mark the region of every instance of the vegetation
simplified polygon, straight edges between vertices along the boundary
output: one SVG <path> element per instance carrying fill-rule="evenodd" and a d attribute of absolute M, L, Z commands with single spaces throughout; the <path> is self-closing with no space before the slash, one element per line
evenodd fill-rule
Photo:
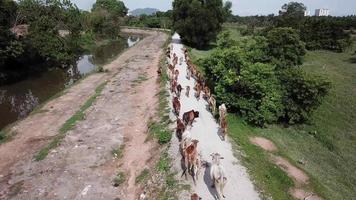
<path fill-rule="evenodd" d="M 125 145 L 121 145 L 117 148 L 112 149 L 112 150 L 111 152 L 114 157 L 114 158 L 119 159 L 123 157 L 123 156 Z"/>
<path fill-rule="evenodd" d="M 51 142 L 45 147 L 40 150 L 34 157 L 35 161 L 40 161 L 46 158 L 49 153 L 49 151 L 58 146 L 59 146 L 69 130 L 70 130 L 75 126 L 78 121 L 84 120 L 85 116 L 85 111 L 90 107 L 91 107 L 94 102 L 99 95 L 100 95 L 106 84 L 106 82 L 104 82 L 95 89 L 95 94 L 92 95 L 81 107 L 74 115 L 65 122 L 59 130 L 59 134 L 57 134 Z"/>
<path fill-rule="evenodd" d="M 33 73 L 37 73 L 46 70 L 51 66 L 62 66 L 64 67 L 72 65 L 83 52 L 87 48 L 94 45 L 96 40 L 111 39 L 118 39 L 119 26 L 122 22 L 122 18 L 126 15 L 127 9 L 122 1 L 112 0 L 99 0 L 94 4 L 91 12 L 81 11 L 69 0 L 22 0 L 18 1 L 10 0 L 0 1 L 0 85 L 17 81 L 24 78 Z"/>
<path fill-rule="evenodd" d="M 313 190 L 325 199 L 351 199 L 355 194 L 353 189 L 356 182 L 353 177 L 356 177 L 354 163 L 356 159 L 353 153 L 355 149 L 353 142 L 355 125 L 354 109 L 355 99 L 352 92 L 355 84 L 354 55 L 353 51 L 347 50 L 342 53 L 338 53 L 327 51 L 308 51 L 302 60 L 303 64 L 299 67 L 289 67 L 284 70 L 275 71 L 279 81 L 289 80 L 282 91 L 286 93 L 286 88 L 295 95 L 292 99 L 303 104 L 310 101 L 301 101 L 297 99 L 309 98 L 313 99 L 314 105 L 298 105 L 299 109 L 293 109 L 298 117 L 294 119 L 299 121 L 299 117 L 303 118 L 305 113 L 301 108 L 313 109 L 314 111 L 309 113 L 306 123 L 299 123 L 292 126 L 285 126 L 278 124 L 267 125 L 263 128 L 253 126 L 238 116 L 230 114 L 228 118 L 230 136 L 241 148 L 245 155 L 242 159 L 249 170 L 259 188 L 266 192 L 267 197 L 271 195 L 274 199 L 292 199 L 286 191 L 294 184 L 285 173 L 269 162 L 267 154 L 261 149 L 251 144 L 249 138 L 255 136 L 263 136 L 273 141 L 277 146 L 279 150 L 276 154 L 288 158 L 293 164 L 302 169 L 310 176 Z M 270 62 L 269 58 L 261 57 L 267 39 L 259 36 L 242 36 L 239 28 L 231 24 L 225 26 L 230 32 L 230 36 L 241 49 L 241 45 L 247 55 L 253 50 L 257 53 L 251 53 L 254 62 Z M 194 61 L 206 58 L 210 59 L 212 54 L 216 54 L 216 48 L 206 51 L 191 49 L 190 53 Z M 322 100 L 316 97 L 315 91 L 323 93 L 327 87 L 329 92 Z M 319 89 L 299 92 L 310 86 L 301 86 L 310 84 Z M 295 123 L 293 117 L 282 117 L 289 123 Z M 286 106 L 285 112 L 294 107 L 285 102 Z M 207 74 L 210 70 L 204 70 L 205 65 L 198 65 Z M 319 76 L 328 77 L 327 81 Z M 229 49 L 223 48 L 226 52 Z"/>
<path fill-rule="evenodd" d="M 172 10 L 169 10 L 165 12 L 156 12 L 153 14 L 149 15 L 131 16 L 126 16 L 124 24 L 129 26 L 140 27 L 154 28 L 169 29 L 172 27 Z"/>
<path fill-rule="evenodd" d="M 184 42 L 195 47 L 201 48 L 207 46 L 213 40 L 215 40 L 218 33 L 222 29 L 222 24 L 226 18 L 227 13 L 230 13 L 231 3 L 227 3 L 224 7 L 222 0 L 209 0 L 205 1 L 193 0 L 175 0 L 173 3 L 173 26 L 174 30 L 180 34 Z"/>
<path fill-rule="evenodd" d="M 145 182 L 150 176 L 150 173 L 148 169 L 144 169 L 140 174 L 140 175 L 136 177 L 135 182 L 136 184 L 140 184 Z"/>
<path fill-rule="evenodd" d="M 124 172 L 118 172 L 114 179 L 113 178 L 113 183 L 114 187 L 118 187 L 119 186 L 123 183 L 124 183 L 126 178 Z"/>

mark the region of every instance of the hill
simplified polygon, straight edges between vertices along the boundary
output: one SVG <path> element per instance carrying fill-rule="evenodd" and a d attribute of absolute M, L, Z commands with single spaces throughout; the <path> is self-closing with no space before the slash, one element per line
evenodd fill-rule
<path fill-rule="evenodd" d="M 138 8 L 140 9 L 136 9 L 129 12 L 130 15 L 135 16 L 139 16 L 144 14 L 146 15 L 150 15 L 154 14 L 159 11 L 158 9 L 154 8 Z"/>

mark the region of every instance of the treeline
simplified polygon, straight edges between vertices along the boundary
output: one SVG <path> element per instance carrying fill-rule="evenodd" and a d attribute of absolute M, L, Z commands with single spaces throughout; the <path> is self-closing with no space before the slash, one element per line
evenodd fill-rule
<path fill-rule="evenodd" d="M 291 2 L 284 5 L 277 16 L 273 15 L 273 14 L 265 16 L 249 16 L 245 17 L 235 16 L 231 16 L 228 18 L 228 22 L 235 23 L 246 26 L 246 28 L 241 28 L 243 35 L 253 34 L 259 31 L 267 30 L 267 31 L 275 27 L 290 27 L 298 31 L 301 38 L 306 44 L 306 48 L 309 50 L 325 49 L 339 52 L 343 51 L 352 45 L 351 34 L 356 34 L 356 15 L 339 17 L 325 16 L 321 17 L 313 16 L 304 16 L 304 12 L 307 8 L 301 3 Z"/>
<path fill-rule="evenodd" d="M 130 26 L 139 27 L 154 28 L 167 29 L 171 29 L 172 27 L 172 10 L 169 10 L 165 12 L 156 12 L 155 14 L 149 15 L 145 15 L 145 14 L 138 16 L 129 16 L 125 17 L 124 22 L 125 25 Z"/>
<path fill-rule="evenodd" d="M 122 17 L 126 15 L 128 10 L 121 1 L 111 0 L 98 0 L 93 6 L 91 12 L 81 11 L 69 0 L 22 0 L 18 1 L 10 0 L 2 0 L 0 3 L 0 85 L 16 81 L 21 79 L 32 73 L 44 70 L 45 66 L 54 66 L 52 65 L 35 65 L 38 63 L 55 63 L 55 65 L 64 66 L 72 64 L 80 55 L 84 51 L 84 47 L 89 43 L 93 43 L 94 40 L 100 38 L 117 38 Z"/>

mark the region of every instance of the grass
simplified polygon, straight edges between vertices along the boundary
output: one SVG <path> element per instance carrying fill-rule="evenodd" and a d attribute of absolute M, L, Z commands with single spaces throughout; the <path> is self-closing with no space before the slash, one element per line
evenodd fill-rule
<path fill-rule="evenodd" d="M 133 80 L 131 86 L 133 87 L 138 85 L 148 80 L 149 78 L 147 77 L 147 73 L 143 73 L 145 74 L 138 74 L 140 75 L 136 78 L 138 79 Z"/>
<path fill-rule="evenodd" d="M 123 157 L 123 156 L 125 145 L 121 145 L 117 148 L 112 149 L 112 150 L 111 152 L 115 159 L 119 159 Z"/>
<path fill-rule="evenodd" d="M 310 122 L 306 124 L 287 127 L 276 125 L 271 125 L 264 129 L 253 127 L 245 123 L 238 116 L 229 116 L 229 132 L 230 136 L 241 149 L 245 155 L 242 159 L 244 163 L 248 168 L 255 181 L 256 185 L 261 189 L 265 191 L 266 195 L 271 195 L 273 199 L 289 199 L 291 198 L 286 191 L 293 184 L 283 171 L 280 170 L 270 163 L 267 155 L 261 149 L 250 144 L 247 137 L 254 136 L 263 136 L 273 141 L 279 149 L 279 154 L 286 158 L 292 163 L 307 173 L 311 179 L 311 187 L 317 194 L 325 199 L 353 199 L 356 195 L 356 95 L 356 70 L 354 49 L 343 53 L 336 53 L 328 51 L 308 51 L 305 57 L 304 63 L 302 67 L 306 72 L 326 76 L 332 83 L 333 87 L 321 106 L 314 112 L 310 118 Z M 208 56 L 211 50 L 205 52 L 192 49 L 190 52 L 194 60 Z M 231 30 L 234 27 L 224 27 Z"/>
<path fill-rule="evenodd" d="M 40 161 L 46 158 L 46 157 L 51 149 L 58 147 L 66 135 L 66 133 L 74 127 L 78 121 L 81 121 L 85 119 L 85 112 L 94 102 L 99 95 L 100 95 L 106 84 L 106 82 L 105 82 L 101 84 L 95 89 L 95 92 L 81 107 L 74 115 L 65 122 L 59 130 L 59 134 L 56 135 L 48 145 L 40 150 L 34 157 L 35 161 Z"/>
<path fill-rule="evenodd" d="M 114 176 L 113 183 L 114 187 L 118 187 L 119 186 L 123 183 L 125 182 L 126 178 L 124 173 L 122 172 L 118 172 L 115 177 Z"/>
<path fill-rule="evenodd" d="M 137 184 L 140 184 L 146 182 L 150 177 L 150 173 L 148 169 L 144 169 L 140 174 L 140 175 L 137 176 L 135 180 L 136 185 Z"/>

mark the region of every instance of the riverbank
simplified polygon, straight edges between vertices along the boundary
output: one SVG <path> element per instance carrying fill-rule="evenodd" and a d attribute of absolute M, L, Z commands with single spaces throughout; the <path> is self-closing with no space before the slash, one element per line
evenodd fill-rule
<path fill-rule="evenodd" d="M 103 193 L 111 197 L 118 195 L 118 190 L 112 187 L 112 177 L 115 173 L 116 162 L 112 162 L 111 149 L 123 143 L 125 134 L 130 133 L 132 124 L 139 122 L 138 132 L 145 127 L 145 120 L 149 115 L 148 108 L 155 108 L 149 103 L 142 105 L 144 101 L 154 97 L 141 99 L 140 92 L 147 88 L 135 87 L 135 81 L 141 76 L 147 76 L 147 81 L 152 81 L 152 71 L 145 73 L 146 70 L 152 69 L 159 60 L 160 50 L 166 39 L 165 33 L 139 30 L 128 30 L 124 29 L 123 32 L 147 35 L 144 39 L 133 47 L 128 49 L 110 64 L 103 66 L 105 73 L 94 73 L 67 90 L 62 96 L 50 101 L 36 113 L 20 121 L 9 129 L 9 133 L 16 133 L 10 141 L 0 145 L 0 189 L 2 198 L 6 198 L 16 189 L 16 195 L 24 196 L 42 199 L 66 197 L 75 198 L 85 188 L 83 179 L 89 180 L 97 180 L 89 187 L 102 188 L 104 192 L 92 194 L 94 198 Z M 102 92 L 94 103 L 85 113 L 83 117 L 84 121 L 81 121 L 70 129 L 68 135 L 58 147 L 51 151 L 43 161 L 37 162 L 33 160 L 34 155 L 50 143 L 54 139 L 65 122 L 72 117 L 89 98 L 95 94 L 95 88 L 107 81 L 108 85 L 104 87 Z M 94 170 L 106 166 L 111 169 L 98 177 Z M 65 175 L 71 169 L 75 169 L 76 164 L 80 165 L 81 172 L 71 171 L 78 176 L 71 174 Z M 146 95 L 155 95 L 154 91 L 147 90 Z M 67 177 L 65 186 L 58 183 L 64 181 L 63 176 Z M 78 154 L 74 149 L 83 150 Z M 38 190 L 44 190 L 44 193 L 38 193 Z M 84 150 L 88 148 L 93 150 Z M 82 178 L 73 180 L 78 177 Z M 55 188 L 47 188 L 51 186 Z"/>

